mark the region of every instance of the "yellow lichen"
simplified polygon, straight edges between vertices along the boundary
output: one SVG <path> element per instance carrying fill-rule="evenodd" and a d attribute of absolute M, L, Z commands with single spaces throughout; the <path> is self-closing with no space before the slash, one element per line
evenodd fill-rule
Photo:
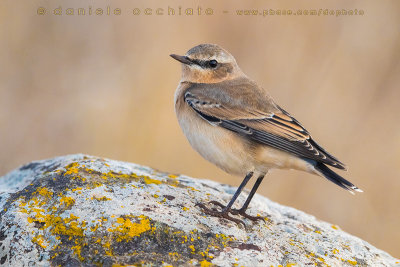
<path fill-rule="evenodd" d="M 67 171 L 64 174 L 64 176 L 67 175 L 77 174 L 79 172 L 79 168 L 78 170 L 79 165 L 76 161 L 75 163 L 72 163 L 65 167 Z"/>
<path fill-rule="evenodd" d="M 43 249 L 47 248 L 47 245 L 44 243 L 47 243 L 44 239 L 43 235 L 40 235 L 36 236 L 32 238 L 32 242 L 37 244 L 43 248 L 45 248 Z"/>
<path fill-rule="evenodd" d="M 80 187 L 79 187 L 72 189 L 72 192 L 80 191 L 84 188 Z M 82 192 L 78 192 L 79 194 Z"/>
<path fill-rule="evenodd" d="M 346 261 L 352 265 L 356 265 L 359 263 L 357 261 L 353 260 L 348 260 Z"/>
<path fill-rule="evenodd" d="M 138 223 L 134 222 L 132 222 L 130 218 L 126 218 L 119 217 L 116 221 L 118 225 L 113 224 L 111 228 L 107 231 L 118 234 L 117 235 L 117 241 L 121 241 L 124 240 L 126 241 L 131 239 L 134 237 L 139 236 L 144 232 L 151 230 L 150 222 L 148 218 L 142 215 L 137 217 L 140 221 Z"/>
<path fill-rule="evenodd" d="M 178 259 L 179 258 L 179 254 L 176 252 L 170 252 L 169 255 L 170 256 L 174 258 L 174 259 Z"/>
<path fill-rule="evenodd" d="M 48 189 L 44 187 L 40 187 L 32 194 L 38 194 L 46 198 L 51 198 L 53 196 L 53 192 L 48 190 Z"/>
<path fill-rule="evenodd" d="M 182 237 L 184 240 L 183 239 L 181 243 L 183 243 L 187 242 L 188 238 L 186 235 L 183 235 Z"/>
<path fill-rule="evenodd" d="M 176 187 L 180 186 L 180 182 L 177 180 L 171 180 L 166 183 L 171 186 Z"/>
<path fill-rule="evenodd" d="M 105 196 L 102 197 L 92 196 L 91 200 L 92 198 L 92 200 L 103 201 L 108 201 L 112 199 Z"/>
<path fill-rule="evenodd" d="M 65 205 L 65 207 L 69 207 L 74 205 L 75 203 L 75 199 L 71 197 L 66 197 L 64 196 L 60 198 L 60 205 Z"/>
<path fill-rule="evenodd" d="M 104 243 L 103 247 L 105 248 L 105 252 L 107 256 L 113 256 L 113 253 L 111 247 L 111 243 L 108 241 Z"/>
<path fill-rule="evenodd" d="M 154 179 L 151 178 L 147 176 L 144 176 L 143 179 L 146 184 L 156 184 L 158 185 L 162 183 L 161 181 Z"/>
<path fill-rule="evenodd" d="M 75 245 L 77 246 L 72 246 L 71 249 L 73 252 L 75 256 L 76 254 L 78 258 L 82 261 L 85 259 L 81 256 L 81 249 L 82 249 L 81 245 Z"/>
<path fill-rule="evenodd" d="M 212 266 L 211 262 L 206 261 L 208 260 L 204 260 L 200 262 L 200 266 L 203 267 L 208 267 Z"/>
<path fill-rule="evenodd" d="M 199 190 L 193 187 L 189 186 L 187 187 L 193 191 L 199 191 Z"/>
<path fill-rule="evenodd" d="M 308 253 L 310 254 L 306 254 L 306 256 L 307 258 L 312 257 L 314 257 L 316 255 L 312 252 Z"/>
<path fill-rule="evenodd" d="M 77 236 L 81 237 L 85 236 L 83 234 L 85 229 L 86 223 L 85 221 L 81 222 L 77 221 L 78 217 L 73 215 L 71 213 L 69 218 L 62 219 L 61 217 L 57 216 L 50 216 L 49 214 L 49 219 L 46 223 L 44 227 L 45 228 L 52 226 L 53 227 L 51 231 L 52 233 L 60 235 L 66 235 L 70 237 L 75 237 Z"/>

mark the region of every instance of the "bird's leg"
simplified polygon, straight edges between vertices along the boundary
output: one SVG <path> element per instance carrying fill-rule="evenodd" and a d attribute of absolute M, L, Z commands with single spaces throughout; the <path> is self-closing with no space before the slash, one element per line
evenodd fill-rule
<path fill-rule="evenodd" d="M 256 181 L 253 187 L 242 208 L 238 209 L 230 209 L 232 210 L 230 212 L 234 215 L 240 215 L 252 221 L 263 220 L 265 219 L 262 217 L 257 216 L 253 216 L 246 214 L 246 211 L 254 195 L 262 181 L 265 175 L 260 175 Z"/>
<path fill-rule="evenodd" d="M 225 206 L 219 202 L 215 201 L 210 201 L 209 203 L 216 205 L 221 207 L 223 209 L 220 211 L 215 210 L 217 209 L 211 209 L 207 208 L 204 204 L 200 203 L 196 204 L 198 206 L 202 209 L 204 213 L 217 217 L 224 218 L 232 221 L 238 224 L 242 223 L 245 227 L 244 221 L 234 218 L 229 215 L 229 213 L 231 210 L 232 206 L 238 197 L 245 186 L 253 175 L 253 172 L 251 172 L 247 174 L 230 201 L 227 206 Z"/>

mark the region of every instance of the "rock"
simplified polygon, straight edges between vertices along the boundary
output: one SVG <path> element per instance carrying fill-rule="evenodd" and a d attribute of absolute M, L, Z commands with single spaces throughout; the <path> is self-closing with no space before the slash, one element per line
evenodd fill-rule
<path fill-rule="evenodd" d="M 245 220 L 247 227 L 239 226 L 229 221 L 207 216 L 197 207 L 195 203 L 216 200 L 227 203 L 236 189 L 210 181 L 159 172 L 139 165 L 82 155 L 71 155 L 42 161 L 32 162 L 0 178 L 0 266 L 118 266 L 122 265 L 189 266 L 296 266 L 314 265 L 323 266 L 395 266 L 400 261 L 360 239 L 342 231 L 338 226 L 317 220 L 312 216 L 292 208 L 283 206 L 257 195 L 251 203 L 249 213 L 265 217 L 265 221 L 254 223 Z M 237 201 L 243 203 L 245 194 Z"/>

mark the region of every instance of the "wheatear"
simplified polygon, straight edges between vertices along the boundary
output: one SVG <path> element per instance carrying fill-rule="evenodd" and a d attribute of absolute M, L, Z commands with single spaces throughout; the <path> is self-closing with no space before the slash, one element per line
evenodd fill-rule
<path fill-rule="evenodd" d="M 213 200 L 209 203 L 220 206 L 223 210 L 210 209 L 202 204 L 198 204 L 206 214 L 228 219 L 237 223 L 244 223 L 228 214 L 241 215 L 253 221 L 263 218 L 246 215 L 246 209 L 268 170 L 276 168 L 281 169 L 294 169 L 304 171 L 324 177 L 341 187 L 351 192 L 356 191 L 363 191 L 331 170 L 327 165 L 340 169 L 345 170 L 345 165 L 317 144 L 305 128 L 287 112 L 274 102 L 270 95 L 242 72 L 232 55 L 217 45 L 211 44 L 201 44 L 191 49 L 183 56 L 173 54 L 169 56 L 182 63 L 182 77 L 175 94 L 175 109 L 179 123 L 191 146 L 205 158 L 228 173 L 245 177 L 230 202 L 225 206 Z M 241 209 L 233 209 L 232 206 L 244 187 L 252 176 L 258 177 L 249 195 Z"/>

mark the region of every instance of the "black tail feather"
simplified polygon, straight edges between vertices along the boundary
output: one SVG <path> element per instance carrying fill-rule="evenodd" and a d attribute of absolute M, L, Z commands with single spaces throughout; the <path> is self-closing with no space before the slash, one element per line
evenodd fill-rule
<path fill-rule="evenodd" d="M 315 168 L 320 174 L 332 182 L 341 187 L 353 193 L 353 191 L 362 192 L 364 192 L 363 191 L 350 182 L 345 179 L 333 171 L 324 164 L 319 162 L 315 164 Z"/>

